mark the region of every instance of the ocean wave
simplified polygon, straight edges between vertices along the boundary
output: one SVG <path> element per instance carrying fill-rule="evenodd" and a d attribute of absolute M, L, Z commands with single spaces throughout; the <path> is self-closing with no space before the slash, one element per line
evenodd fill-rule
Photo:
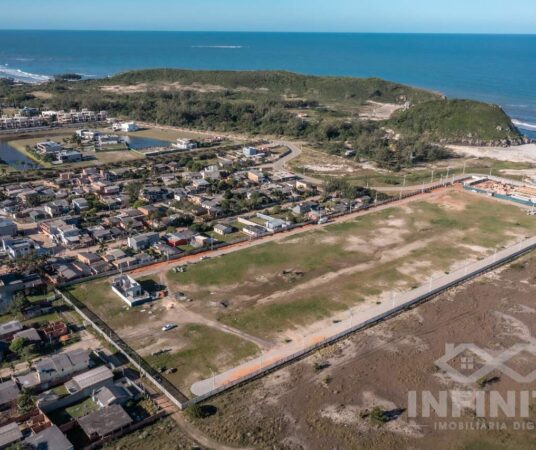
<path fill-rule="evenodd" d="M 50 76 L 26 72 L 20 69 L 13 69 L 6 66 L 0 66 L 0 77 L 5 78 L 12 78 L 17 81 L 29 83 L 34 84 L 39 84 L 47 82 L 51 80 Z"/>
<path fill-rule="evenodd" d="M 536 123 L 532 123 L 524 122 L 514 119 L 513 118 L 512 122 L 516 127 L 532 131 L 536 131 Z"/>
<path fill-rule="evenodd" d="M 191 48 L 202 48 L 221 49 L 241 49 L 244 47 L 240 45 L 194 45 L 196 46 L 191 46 Z"/>

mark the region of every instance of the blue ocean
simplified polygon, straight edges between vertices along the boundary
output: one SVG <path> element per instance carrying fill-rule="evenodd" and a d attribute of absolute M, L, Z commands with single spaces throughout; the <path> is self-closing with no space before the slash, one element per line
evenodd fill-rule
<path fill-rule="evenodd" d="M 371 77 L 377 77 L 442 92 L 448 96 L 468 98 L 500 104 L 510 115 L 521 129 L 536 138 L 536 35 L 454 35 L 277 33 L 148 32 L 28 31 L 0 31 L 0 75 L 38 82 L 58 73 L 75 72 L 87 77 L 101 77 L 132 69 L 164 67 L 202 69 L 233 69 L 237 70 L 282 69 L 307 74 Z"/>

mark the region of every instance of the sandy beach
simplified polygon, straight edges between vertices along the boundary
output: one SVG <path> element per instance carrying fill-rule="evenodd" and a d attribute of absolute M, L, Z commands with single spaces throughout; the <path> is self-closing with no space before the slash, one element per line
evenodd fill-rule
<path fill-rule="evenodd" d="M 500 161 L 521 162 L 536 163 L 536 144 L 534 143 L 519 146 L 503 147 L 483 147 L 461 146 L 448 146 L 449 149 L 460 155 L 481 158 L 488 158 L 495 159 Z"/>

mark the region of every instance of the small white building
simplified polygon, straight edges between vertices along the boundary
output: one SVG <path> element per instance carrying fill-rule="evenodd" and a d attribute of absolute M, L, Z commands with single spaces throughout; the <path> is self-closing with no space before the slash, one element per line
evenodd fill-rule
<path fill-rule="evenodd" d="M 123 274 L 113 280 L 112 285 L 112 290 L 124 301 L 130 306 L 136 306 L 147 302 L 151 300 L 150 294 L 143 290 L 142 286 L 138 282 L 128 275 Z"/>
<path fill-rule="evenodd" d="M 63 149 L 62 145 L 56 142 L 52 141 L 48 141 L 44 142 L 41 142 L 36 144 L 36 148 L 37 152 L 43 155 L 52 155 L 61 152 Z"/>
<path fill-rule="evenodd" d="M 183 139 L 179 138 L 178 140 L 177 138 L 177 143 L 175 145 L 176 148 L 180 150 L 192 150 L 197 148 L 198 146 L 197 142 L 190 139 Z"/>
<path fill-rule="evenodd" d="M 248 146 L 243 148 L 243 152 L 244 156 L 249 157 L 253 157 L 257 155 L 258 153 L 258 152 L 257 148 L 250 146 Z"/>
<path fill-rule="evenodd" d="M 117 122 L 112 125 L 112 129 L 115 131 L 128 132 L 134 132 L 139 130 L 139 129 L 138 125 L 134 122 Z"/>

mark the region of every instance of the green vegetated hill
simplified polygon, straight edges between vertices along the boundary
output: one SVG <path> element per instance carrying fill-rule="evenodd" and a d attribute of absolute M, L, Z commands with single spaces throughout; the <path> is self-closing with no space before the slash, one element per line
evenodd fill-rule
<path fill-rule="evenodd" d="M 452 156 L 442 145 L 448 143 L 483 145 L 513 143 L 521 143 L 521 137 L 509 118 L 499 107 L 468 100 L 447 100 L 435 93 L 375 78 L 324 77 L 310 76 L 281 71 L 198 71 L 171 69 L 156 69 L 129 72 L 99 80 L 69 81 L 61 78 L 39 87 L 40 95 L 34 95 L 35 86 L 0 83 L 0 106 L 35 106 L 50 109 L 85 108 L 108 111 L 110 115 L 140 121 L 219 132 L 226 131 L 265 136 L 282 136 L 305 140 L 325 151 L 343 156 L 350 145 L 356 152 L 356 158 L 375 161 L 379 166 L 394 170 Z M 370 100 L 381 103 L 396 103 L 407 107 L 386 121 L 370 121 L 359 117 L 364 105 Z M 400 136 L 395 139 L 387 130 L 396 130 Z"/>
<path fill-rule="evenodd" d="M 272 94 L 290 98 L 294 97 L 325 102 L 344 102 L 363 103 L 368 100 L 393 103 L 403 103 L 407 101 L 416 103 L 437 98 L 438 95 L 427 91 L 375 78 L 325 77 L 311 76 L 282 71 L 199 71 L 168 69 L 155 69 L 123 73 L 108 79 L 107 83 L 131 84 L 144 83 L 179 83 L 184 86 L 205 85 L 220 87 L 231 90 L 250 90 L 256 93 L 268 92 Z"/>
<path fill-rule="evenodd" d="M 521 136 L 509 117 L 499 106 L 468 100 L 435 100 L 417 104 L 406 110 L 397 112 L 389 122 L 403 134 L 412 133 L 424 135 L 433 140 L 443 143 L 462 143 L 472 145 L 519 143 Z"/>

